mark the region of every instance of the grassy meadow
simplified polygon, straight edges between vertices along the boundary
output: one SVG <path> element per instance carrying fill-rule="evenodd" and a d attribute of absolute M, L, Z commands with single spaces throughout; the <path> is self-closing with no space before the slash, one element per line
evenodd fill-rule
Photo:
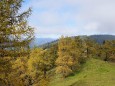
<path fill-rule="evenodd" d="M 75 73 L 77 74 L 68 77 L 64 79 L 62 78 L 59 77 L 61 76 L 56 75 L 51 79 L 53 79 L 51 83 L 50 82 L 50 86 L 115 86 L 115 63 L 106 62 L 101 60 L 91 58 L 91 59 L 87 61 L 87 62 L 83 64 L 81 70 L 77 72 Z"/>

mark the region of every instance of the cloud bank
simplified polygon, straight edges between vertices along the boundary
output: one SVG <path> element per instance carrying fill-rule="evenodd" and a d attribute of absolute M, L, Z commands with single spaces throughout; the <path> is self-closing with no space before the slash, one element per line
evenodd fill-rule
<path fill-rule="evenodd" d="M 115 0 L 32 0 L 28 1 L 28 0 L 25 3 L 24 8 L 31 7 L 33 8 L 33 12 L 29 20 L 29 24 L 35 27 L 35 33 L 37 37 L 58 37 L 62 35 L 70 36 L 75 35 L 81 35 L 86 34 L 84 35 L 99 34 L 115 34 Z"/>

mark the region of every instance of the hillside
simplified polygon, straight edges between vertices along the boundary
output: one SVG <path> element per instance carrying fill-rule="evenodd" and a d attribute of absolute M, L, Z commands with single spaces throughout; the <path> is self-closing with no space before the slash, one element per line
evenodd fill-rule
<path fill-rule="evenodd" d="M 79 72 L 75 72 L 77 73 L 73 76 L 68 77 L 65 79 L 60 78 L 59 76 L 54 76 L 52 79 L 52 83 L 51 81 L 50 86 L 115 86 L 115 64 L 113 63 L 106 62 L 96 59 L 91 59 L 89 60 L 84 64 Z"/>

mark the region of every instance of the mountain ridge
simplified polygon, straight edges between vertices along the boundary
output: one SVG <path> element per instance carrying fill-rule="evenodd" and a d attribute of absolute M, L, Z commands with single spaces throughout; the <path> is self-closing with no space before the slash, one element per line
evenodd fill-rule
<path fill-rule="evenodd" d="M 115 35 L 90 35 L 89 37 L 93 39 L 100 44 L 104 42 L 102 41 L 109 40 L 115 40 Z"/>
<path fill-rule="evenodd" d="M 58 42 L 59 39 L 51 38 L 35 38 L 31 43 L 30 47 L 31 46 L 32 47 L 36 46 L 37 47 L 47 47 Z M 101 34 L 99 35 L 88 35 L 90 36 L 84 35 L 80 35 L 79 37 L 83 38 L 88 37 L 92 39 L 98 43 L 101 44 L 104 42 L 102 41 L 109 40 L 115 40 L 115 35 L 105 35 Z M 76 36 L 71 36 L 74 37 L 78 37 Z"/>

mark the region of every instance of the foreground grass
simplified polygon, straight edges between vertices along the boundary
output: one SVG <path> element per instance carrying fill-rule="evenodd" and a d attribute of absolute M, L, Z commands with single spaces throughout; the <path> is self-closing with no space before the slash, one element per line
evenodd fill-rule
<path fill-rule="evenodd" d="M 76 72 L 76 74 L 72 76 L 70 76 L 65 79 L 60 78 L 58 75 L 54 76 L 51 83 L 50 82 L 50 86 L 115 86 L 115 64 L 113 63 L 106 62 L 96 59 L 92 59 L 88 60 L 83 66 L 82 69 L 78 72 Z"/>

